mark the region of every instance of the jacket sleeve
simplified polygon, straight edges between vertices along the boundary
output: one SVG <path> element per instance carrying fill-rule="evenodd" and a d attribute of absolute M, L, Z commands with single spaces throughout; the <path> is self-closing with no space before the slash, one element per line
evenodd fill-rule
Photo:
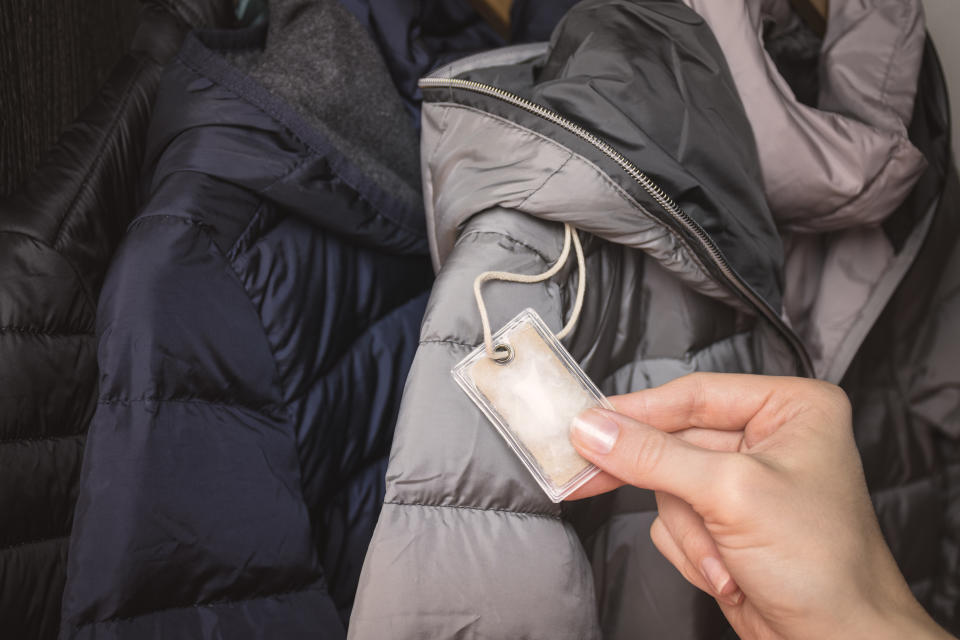
<path fill-rule="evenodd" d="M 155 215 L 139 219 L 128 233 L 107 279 L 98 315 L 100 391 L 83 466 L 74 533 L 69 554 L 61 638 L 288 638 L 343 637 L 343 627 L 328 596 L 310 534 L 310 523 L 301 492 L 300 474 L 293 432 L 280 398 L 277 370 L 254 305 L 203 224 L 184 216 Z"/>
<path fill-rule="evenodd" d="M 495 232 L 504 225 L 504 216 L 486 220 L 482 233 L 476 225 L 490 216 L 476 216 L 444 267 L 431 296 L 418 350 L 406 386 L 389 465 L 385 503 L 365 561 L 350 624 L 350 637 L 359 640 L 390 638 L 394 640 L 472 638 L 530 638 L 558 640 L 586 640 L 599 637 L 592 571 L 577 535 L 481 413 L 457 387 L 449 371 L 480 341 L 480 325 L 470 287 L 478 272 L 491 268 L 523 273 L 539 272 L 559 254 L 559 231 L 534 218 L 521 219 L 529 234 Z M 539 310 L 549 325 L 560 325 L 561 301 L 555 284 L 525 285 L 523 303 Z M 518 310 L 509 284 L 491 283 L 485 292 L 492 323 L 502 323 Z M 528 247 L 544 245 L 545 260 Z"/>

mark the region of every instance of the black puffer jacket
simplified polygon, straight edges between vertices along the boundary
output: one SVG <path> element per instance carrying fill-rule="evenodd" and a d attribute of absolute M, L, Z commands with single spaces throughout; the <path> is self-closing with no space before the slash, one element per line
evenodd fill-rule
<path fill-rule="evenodd" d="M 228 0 L 170 0 L 144 2 L 140 26 L 129 54 L 122 59 L 95 100 L 71 126 L 20 192 L 0 201 L 0 637 L 15 639 L 54 638 L 58 627 L 67 544 L 71 530 L 86 429 L 94 411 L 97 388 L 96 344 L 93 319 L 106 268 L 125 226 L 136 211 L 136 195 L 150 111 L 163 64 L 172 57 L 190 26 L 225 24 L 232 14 Z"/>

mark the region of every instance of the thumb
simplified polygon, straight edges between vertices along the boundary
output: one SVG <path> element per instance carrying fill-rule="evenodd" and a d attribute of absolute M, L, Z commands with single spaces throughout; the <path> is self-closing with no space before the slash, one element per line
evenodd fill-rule
<path fill-rule="evenodd" d="M 643 488 L 670 493 L 686 501 L 696 509 L 698 505 L 708 506 L 713 503 L 713 493 L 721 467 L 732 454 L 706 450 L 687 443 L 673 435 L 638 422 L 626 416 L 605 409 L 590 409 L 574 419 L 571 426 L 571 442 L 582 456 L 610 474 L 629 484 Z"/>

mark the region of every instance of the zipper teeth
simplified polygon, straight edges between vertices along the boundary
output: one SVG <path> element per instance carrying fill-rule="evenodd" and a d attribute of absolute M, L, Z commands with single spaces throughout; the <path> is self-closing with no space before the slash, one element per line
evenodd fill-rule
<path fill-rule="evenodd" d="M 527 99 L 497 87 L 473 81 L 454 78 L 422 78 L 419 83 L 420 88 L 441 87 L 451 87 L 460 88 L 491 96 L 515 105 L 564 128 L 598 149 L 615 162 L 643 188 L 659 205 L 696 237 L 728 281 L 774 324 L 782 329 L 801 357 L 801 361 L 812 377 L 814 371 L 808 355 L 796 335 L 785 325 L 780 317 L 749 287 L 745 285 L 730 266 L 723 255 L 700 225 L 677 205 L 675 201 L 655 182 L 615 148 L 574 122 L 555 112 Z"/>
<path fill-rule="evenodd" d="M 641 187 L 675 218 L 682 222 L 687 229 L 697 237 L 729 276 L 733 276 L 732 271 L 722 255 L 699 224 L 683 211 L 665 191 L 617 150 L 587 130 L 557 113 L 529 100 L 493 86 L 471 81 L 458 79 L 425 78 L 420 81 L 420 87 L 443 86 L 452 86 L 467 89 L 494 96 L 508 102 L 512 103 L 565 128 L 599 149 L 614 161 L 642 186 Z"/>

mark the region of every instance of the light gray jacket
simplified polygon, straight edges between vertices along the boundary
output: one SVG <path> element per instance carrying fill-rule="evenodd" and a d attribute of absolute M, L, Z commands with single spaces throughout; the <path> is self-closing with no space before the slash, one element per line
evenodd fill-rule
<path fill-rule="evenodd" d="M 407 384 L 387 477 L 386 501 L 366 559 L 350 628 L 354 640 L 433 638 L 531 638 L 547 640 L 605 638 L 719 638 L 730 631 L 712 600 L 688 585 L 655 549 L 647 535 L 656 510 L 651 494 L 632 488 L 562 507 L 551 503 L 487 420 L 454 383 L 449 370 L 482 340 L 472 281 L 483 270 L 542 273 L 560 254 L 563 221 L 580 229 L 587 251 L 586 301 L 567 347 L 605 394 L 616 394 L 656 385 L 696 370 L 822 376 L 844 384 L 858 409 L 858 434 L 883 525 L 911 584 L 942 619 L 951 619 L 958 599 L 952 478 L 960 473 L 952 454 L 936 459 L 929 451 L 953 446 L 960 427 L 960 371 L 940 353 L 959 342 L 937 319 L 960 320 L 960 264 L 956 182 L 943 191 L 949 154 L 942 79 L 932 49 L 925 56 L 910 142 L 899 141 L 914 169 L 899 174 L 886 213 L 871 222 L 887 246 L 883 268 L 873 269 L 856 313 L 843 315 L 843 327 L 815 326 L 823 317 L 800 304 L 847 269 L 841 256 L 808 251 L 821 277 L 817 282 L 785 280 L 784 238 L 797 231 L 777 211 L 764 164 L 770 141 L 755 139 L 750 100 L 707 22 L 680 2 L 589 0 L 576 6 L 555 31 L 550 45 L 510 48 L 456 62 L 424 80 L 422 161 L 429 234 L 438 277 L 421 331 L 421 343 Z M 578 280 L 571 264 L 552 280 L 538 285 L 490 283 L 484 289 L 494 329 L 531 306 L 557 331 L 569 315 Z M 830 331 L 844 337 L 827 352 L 810 338 Z M 922 348 L 885 345 L 909 332 Z M 920 309 L 904 317 L 903 296 L 916 296 Z M 915 46 L 922 29 L 908 39 L 889 43 L 890 47 Z M 890 136 L 871 123 L 856 135 Z M 829 244 L 833 229 L 814 242 Z"/>

